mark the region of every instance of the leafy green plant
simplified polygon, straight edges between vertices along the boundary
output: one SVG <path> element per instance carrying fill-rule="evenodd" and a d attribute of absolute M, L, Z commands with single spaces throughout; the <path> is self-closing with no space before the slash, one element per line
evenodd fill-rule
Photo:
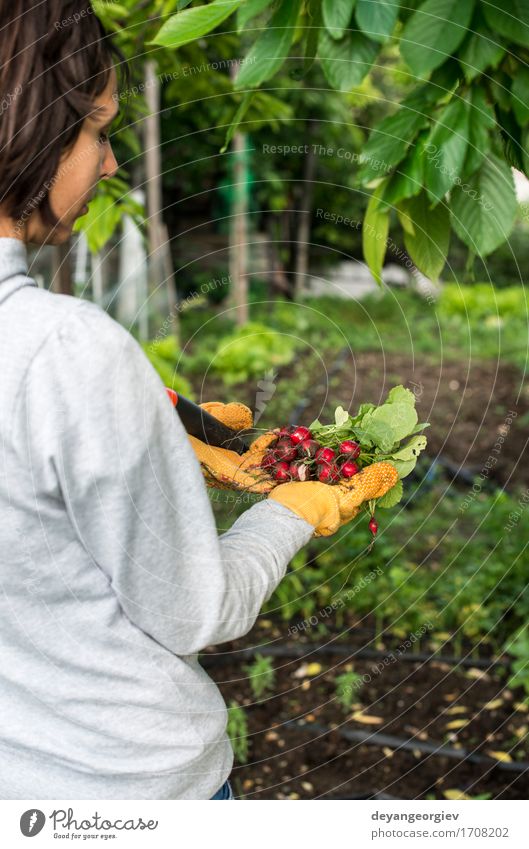
<path fill-rule="evenodd" d="M 364 466 L 374 462 L 387 461 L 397 468 L 400 480 L 413 472 L 419 454 L 426 446 L 426 437 L 418 434 L 430 425 L 426 423 L 418 423 L 414 394 L 402 385 L 398 385 L 390 390 L 384 403 L 379 406 L 369 403 L 362 404 L 354 417 L 339 406 L 335 412 L 335 424 L 323 425 L 317 420 L 310 425 L 310 429 L 315 439 L 323 446 L 336 445 L 345 440 L 357 440 L 359 448 L 358 459 Z M 377 500 L 377 505 L 386 508 L 395 506 L 401 500 L 403 492 L 402 484 L 399 480 L 396 485 L 384 496 Z"/>
<path fill-rule="evenodd" d="M 142 343 L 142 347 L 151 363 L 158 373 L 165 386 L 170 388 L 190 399 L 194 396 L 188 380 L 176 372 L 177 367 L 182 368 L 182 356 L 175 336 L 169 335 L 163 338 L 149 341 Z"/>
<path fill-rule="evenodd" d="M 338 675 L 335 680 L 336 694 L 336 698 L 344 711 L 347 712 L 351 709 L 352 704 L 357 700 L 358 693 L 362 685 L 362 676 L 351 670 Z"/>
<path fill-rule="evenodd" d="M 260 699 L 267 691 L 272 691 L 275 683 L 275 672 L 273 666 L 273 662 L 271 657 L 265 657 L 256 652 L 254 663 L 247 664 L 244 668 L 248 675 L 250 686 L 253 694 L 256 699 Z"/>
<path fill-rule="evenodd" d="M 516 659 L 512 664 L 513 674 L 508 682 L 510 687 L 516 687 L 520 686 L 524 688 L 526 696 L 526 700 L 529 704 L 529 630 L 528 626 L 524 626 L 515 637 L 514 641 L 506 647 L 510 654 L 514 655 Z"/>
<path fill-rule="evenodd" d="M 126 182 L 119 177 L 115 176 L 107 180 L 101 181 L 97 193 L 91 202 L 88 213 L 76 220 L 73 228 L 74 232 L 84 231 L 90 251 L 97 253 L 113 235 L 125 215 L 130 216 L 140 228 L 144 226 L 144 207 L 130 196 L 130 188 Z"/>
<path fill-rule="evenodd" d="M 235 758 L 240 763 L 247 763 L 249 750 L 248 725 L 246 715 L 244 710 L 235 700 L 231 700 L 228 709 L 228 715 L 227 734 L 230 739 Z"/>
<path fill-rule="evenodd" d="M 529 313 L 529 297 L 522 286 L 512 286 L 498 289 L 491 283 L 484 282 L 464 287 L 453 284 L 448 284 L 444 286 L 438 305 L 438 311 L 441 316 L 456 316 L 474 324 L 482 321 L 489 322 L 489 326 L 493 327 L 497 326 L 497 320 L 501 322 L 520 317 L 526 317 Z"/>
<path fill-rule="evenodd" d="M 293 359 L 296 348 L 296 340 L 287 334 L 281 333 L 257 322 L 248 322 L 245 326 L 224 337 L 220 341 L 216 356 L 211 364 L 213 369 L 220 374 L 227 385 L 231 385 L 252 378 L 261 377 L 267 371 L 275 367 L 285 365 Z"/>

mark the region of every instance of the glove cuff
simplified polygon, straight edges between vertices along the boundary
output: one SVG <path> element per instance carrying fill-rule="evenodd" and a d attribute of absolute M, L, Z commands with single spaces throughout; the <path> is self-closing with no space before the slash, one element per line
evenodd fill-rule
<path fill-rule="evenodd" d="M 315 481 L 309 482 L 292 482 L 281 484 L 273 489 L 268 498 L 276 501 L 291 510 L 314 527 L 316 536 L 328 536 L 334 534 L 340 526 L 341 520 L 338 497 L 331 486 Z"/>

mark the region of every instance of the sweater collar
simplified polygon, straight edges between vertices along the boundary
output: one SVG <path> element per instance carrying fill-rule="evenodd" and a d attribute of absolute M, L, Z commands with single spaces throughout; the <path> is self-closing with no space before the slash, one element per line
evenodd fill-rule
<path fill-rule="evenodd" d="M 26 244 L 21 240 L 9 237 L 0 237 L 0 304 L 4 301 L 12 294 L 20 288 L 28 285 L 37 286 L 36 282 L 28 276 L 28 264 Z"/>

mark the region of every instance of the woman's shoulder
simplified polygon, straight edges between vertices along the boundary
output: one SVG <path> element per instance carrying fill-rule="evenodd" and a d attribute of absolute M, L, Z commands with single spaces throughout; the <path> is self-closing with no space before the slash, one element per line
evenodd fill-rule
<path fill-rule="evenodd" d="M 97 305 L 91 302 L 77 297 L 53 293 L 46 290 L 28 287 L 24 295 L 24 304 L 20 303 L 20 313 L 16 322 L 19 330 L 33 339 L 36 344 L 35 353 L 57 340 L 63 344 L 78 347 L 91 346 L 94 355 L 104 349 L 112 348 L 117 349 L 127 346 L 137 347 L 136 341 L 126 329 Z"/>

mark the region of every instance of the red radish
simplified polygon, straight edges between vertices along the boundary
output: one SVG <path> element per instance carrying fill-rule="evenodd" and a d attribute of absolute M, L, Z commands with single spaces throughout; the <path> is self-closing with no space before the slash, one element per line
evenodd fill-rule
<path fill-rule="evenodd" d="M 330 464 L 331 472 L 331 481 L 334 482 L 339 481 L 341 476 L 340 474 L 340 470 L 339 466 L 335 463 L 331 463 L 333 464 Z"/>
<path fill-rule="evenodd" d="M 356 441 L 346 440 L 341 443 L 339 447 L 340 453 L 347 455 L 353 460 L 357 458 L 361 451 L 361 447 Z"/>
<path fill-rule="evenodd" d="M 378 524 L 374 517 L 371 517 L 369 524 L 369 528 L 374 537 L 377 533 L 378 529 Z"/>
<path fill-rule="evenodd" d="M 281 481 L 281 482 L 290 480 L 289 467 L 289 463 L 281 461 L 277 464 L 275 468 L 274 475 L 275 480 Z"/>
<path fill-rule="evenodd" d="M 336 467 L 327 463 L 320 463 L 317 468 L 317 477 L 320 482 L 329 483 L 333 483 L 339 480 L 340 474 Z"/>
<path fill-rule="evenodd" d="M 292 480 L 301 481 L 307 480 L 308 476 L 308 471 L 307 467 L 304 463 L 300 463 L 292 462 L 289 467 L 289 473 Z"/>
<path fill-rule="evenodd" d="M 274 451 L 276 455 L 277 459 L 288 461 L 291 461 L 295 459 L 297 455 L 297 451 L 295 446 L 293 446 L 289 439 L 284 438 L 279 440 L 274 447 Z"/>
<path fill-rule="evenodd" d="M 341 467 L 341 475 L 346 478 L 350 478 L 358 473 L 359 469 L 358 465 L 355 462 L 347 460 Z"/>
<path fill-rule="evenodd" d="M 334 450 L 328 447 L 320 448 L 316 451 L 315 458 L 318 463 L 325 463 L 330 464 L 335 457 L 335 453 Z"/>
<path fill-rule="evenodd" d="M 273 451 L 268 451 L 264 456 L 261 462 L 261 468 L 269 468 L 275 465 L 277 461 L 277 457 Z"/>
<path fill-rule="evenodd" d="M 286 437 L 290 438 L 290 435 L 292 431 L 292 427 L 284 427 L 279 430 L 279 435 L 278 433 L 279 438 L 283 438 Z"/>
<path fill-rule="evenodd" d="M 327 464 L 323 464 L 318 466 L 317 472 L 317 476 L 319 481 L 324 483 L 328 483 L 330 481 L 332 472 L 331 471 L 331 467 Z"/>
<path fill-rule="evenodd" d="M 312 439 L 307 439 L 298 444 L 298 454 L 303 457 L 310 458 L 314 458 L 319 447 L 319 443 Z"/>
<path fill-rule="evenodd" d="M 303 426 L 298 426 L 292 431 L 290 435 L 290 439 L 295 445 L 299 445 L 301 443 L 306 440 L 311 439 L 312 435 L 309 429 Z"/>

